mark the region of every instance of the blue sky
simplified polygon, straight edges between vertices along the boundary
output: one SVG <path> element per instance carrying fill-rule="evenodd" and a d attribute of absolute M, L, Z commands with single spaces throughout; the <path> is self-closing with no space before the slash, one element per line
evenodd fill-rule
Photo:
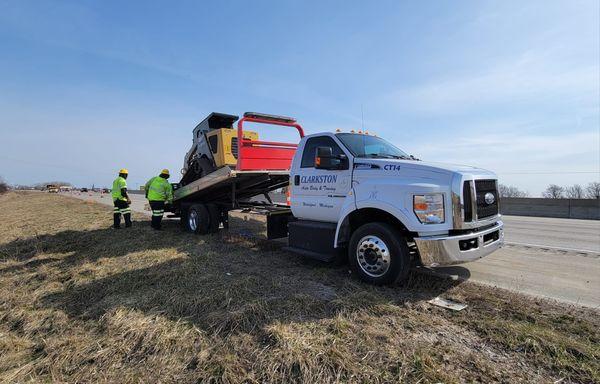
<path fill-rule="evenodd" d="M 571 184 L 600 180 L 600 3 L 596 1 L 388 1 L 366 2 L 330 1 L 222 1 L 208 2 L 26 1 L 0 1 L 0 175 L 12 183 L 33 183 L 57 178 L 80 186 L 109 185 L 119 167 L 130 168 L 130 186 L 136 187 L 165 167 L 177 172 L 191 143 L 191 129 L 211 111 L 240 114 L 247 110 L 295 116 L 309 133 L 337 129 L 361 129 L 361 105 L 365 127 L 422 159 L 474 165 L 497 171 L 502 183 L 516 185 L 536 196 L 548 183 Z"/>

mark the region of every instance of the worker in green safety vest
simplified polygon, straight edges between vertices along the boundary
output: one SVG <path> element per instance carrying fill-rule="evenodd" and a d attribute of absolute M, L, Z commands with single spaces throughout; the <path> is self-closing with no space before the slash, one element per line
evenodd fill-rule
<path fill-rule="evenodd" d="M 128 169 L 121 169 L 117 178 L 114 180 L 111 192 L 114 204 L 113 218 L 114 222 L 113 227 L 120 230 L 121 216 L 122 215 L 125 221 L 125 227 L 132 227 L 130 203 L 131 205 L 131 201 L 127 193 L 127 185 L 126 180 L 128 176 Z"/>
<path fill-rule="evenodd" d="M 151 227 L 156 230 L 161 230 L 161 223 L 165 208 L 165 204 L 171 204 L 173 199 L 173 190 L 172 185 L 167 181 L 170 176 L 168 169 L 163 169 L 159 176 L 154 177 L 145 184 L 145 193 L 146 197 L 149 201 L 150 206 L 152 210 L 152 214 Z"/>

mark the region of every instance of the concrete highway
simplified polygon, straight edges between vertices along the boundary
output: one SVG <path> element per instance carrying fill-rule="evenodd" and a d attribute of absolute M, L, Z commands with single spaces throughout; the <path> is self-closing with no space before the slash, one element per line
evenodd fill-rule
<path fill-rule="evenodd" d="M 435 272 L 450 275 L 457 278 L 500 287 L 529 294 L 592 307 L 600 307 L 600 221 L 512 216 L 504 216 L 506 247 L 478 261 L 452 267 L 436 268 Z M 96 193 L 65 193 L 86 200 L 113 205 L 110 196 L 101 197 Z M 143 195 L 132 195 L 132 209 L 138 213 L 149 214 L 145 207 L 146 202 Z"/>
<path fill-rule="evenodd" d="M 568 249 L 587 253 L 591 252 L 600 253 L 600 221 L 596 220 L 588 220 L 545 218 L 517 216 L 503 216 L 503 220 L 506 226 L 505 231 L 506 240 L 514 244 L 527 245 L 527 244 L 538 245 L 544 247 L 554 247 L 562 249 Z"/>

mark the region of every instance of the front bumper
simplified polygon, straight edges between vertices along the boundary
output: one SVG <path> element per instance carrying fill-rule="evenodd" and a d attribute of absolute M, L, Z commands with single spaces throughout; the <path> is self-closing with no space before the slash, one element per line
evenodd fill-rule
<path fill-rule="evenodd" d="M 462 235 L 450 236 L 436 236 L 415 238 L 415 240 L 423 266 L 430 266 L 453 265 L 473 261 L 481 258 L 489 254 L 502 247 L 504 243 L 503 225 L 502 221 L 497 221 L 494 226 L 481 231 Z"/>

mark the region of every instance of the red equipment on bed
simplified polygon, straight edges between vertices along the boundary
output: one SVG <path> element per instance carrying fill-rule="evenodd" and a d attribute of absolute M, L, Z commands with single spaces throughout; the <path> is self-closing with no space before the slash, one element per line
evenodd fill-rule
<path fill-rule="evenodd" d="M 248 112 L 246 112 L 243 118 L 239 120 L 237 125 L 238 133 L 238 153 L 236 170 L 241 171 L 274 170 L 290 170 L 291 162 L 297 148 L 297 144 L 291 143 L 264 141 L 247 139 L 242 136 L 244 122 L 249 122 L 280 126 L 293 127 L 298 131 L 300 138 L 304 137 L 304 132 L 302 127 L 293 118 Z"/>

